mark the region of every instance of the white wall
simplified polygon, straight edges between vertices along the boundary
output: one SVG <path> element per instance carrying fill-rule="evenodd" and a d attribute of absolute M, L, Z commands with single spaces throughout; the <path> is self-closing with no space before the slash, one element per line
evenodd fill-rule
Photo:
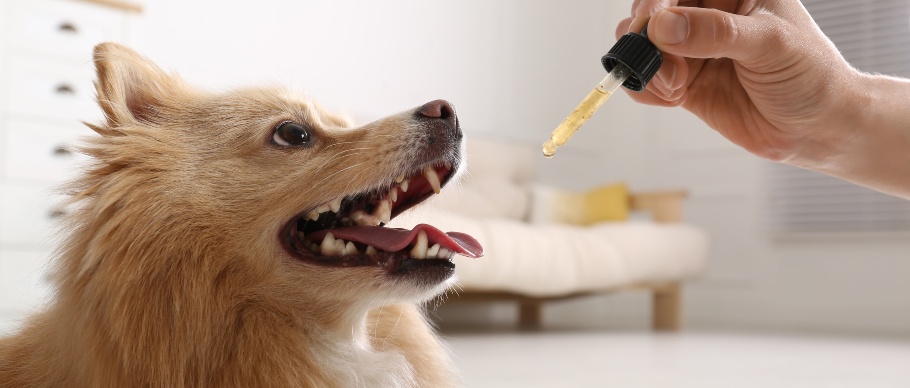
<path fill-rule="evenodd" d="M 363 120 L 375 118 L 419 105 L 437 98 L 445 98 L 454 103 L 468 129 L 474 131 L 513 126 L 509 116 L 501 113 L 505 110 L 511 111 L 516 102 L 512 96 L 516 76 L 512 72 L 516 42 L 515 25 L 523 23 L 518 1 L 381 1 L 279 1 L 234 2 L 158 0 L 150 3 L 135 36 L 135 45 L 149 56 L 198 83 L 220 87 L 253 83 L 289 85 L 314 97 L 328 107 L 348 112 Z M 527 3 L 528 12 L 548 6 L 547 2 L 536 1 Z"/>
<path fill-rule="evenodd" d="M 688 218 L 706 229 L 712 236 L 711 264 L 705 277 L 690 289 L 690 322 L 700 326 L 766 327 L 771 328 L 910 335 L 910 236 L 846 236 L 783 240 L 773 238 L 766 218 L 769 186 L 766 175 L 769 162 L 761 161 L 729 143 L 685 111 L 648 108 L 658 114 L 647 114 L 645 121 L 649 134 L 647 180 L 654 185 L 685 185 L 692 191 L 687 210 Z"/>

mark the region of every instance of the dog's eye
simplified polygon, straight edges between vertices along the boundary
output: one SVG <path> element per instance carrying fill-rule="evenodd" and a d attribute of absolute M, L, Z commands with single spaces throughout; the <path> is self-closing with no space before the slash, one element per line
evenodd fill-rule
<path fill-rule="evenodd" d="M 310 134 L 307 128 L 294 122 L 286 121 L 277 126 L 273 135 L 273 140 L 276 144 L 287 147 L 308 145 L 310 141 Z"/>

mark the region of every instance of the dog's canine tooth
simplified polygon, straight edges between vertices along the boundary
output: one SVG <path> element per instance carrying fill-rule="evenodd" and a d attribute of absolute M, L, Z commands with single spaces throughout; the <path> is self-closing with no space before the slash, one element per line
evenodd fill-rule
<path fill-rule="evenodd" d="M 394 187 L 392 187 L 389 192 L 389 198 L 390 198 L 392 202 L 397 202 L 397 189 Z"/>
<path fill-rule="evenodd" d="M 327 233 L 320 246 L 321 250 L 321 254 L 327 256 L 333 256 L 337 253 L 335 252 L 336 246 L 336 241 L 333 235 L 329 232 Z"/>
<path fill-rule="evenodd" d="M 340 197 L 329 203 L 329 207 L 332 212 L 338 213 L 340 209 L 342 200 L 344 198 Z"/>
<path fill-rule="evenodd" d="M 366 254 L 370 255 L 374 255 L 378 253 L 378 252 L 373 246 L 369 245 L 368 245 L 365 251 Z"/>
<path fill-rule="evenodd" d="M 422 229 L 418 234 L 416 242 L 410 253 L 412 258 L 419 259 L 425 259 L 427 256 L 427 251 L 428 239 L 426 234 Z"/>
<path fill-rule="evenodd" d="M 435 194 L 440 194 L 441 190 L 441 186 L 440 179 L 434 167 L 427 167 L 424 171 L 424 175 L 428 181 L 433 190 Z"/>
<path fill-rule="evenodd" d="M 372 216 L 380 222 L 387 224 L 390 222 L 391 214 L 391 202 L 387 199 L 382 199 L 379 203 Z"/>
<path fill-rule="evenodd" d="M 342 255 L 351 255 L 358 254 L 360 253 L 353 242 L 349 241 L 346 244 L 342 253 Z"/>
<path fill-rule="evenodd" d="M 399 187 L 401 188 L 402 192 L 407 192 L 408 189 L 409 179 L 406 179 L 399 183 Z"/>
<path fill-rule="evenodd" d="M 440 250 L 440 245 L 435 243 L 432 247 L 427 250 L 426 257 L 429 258 L 437 258 L 438 254 Z"/>
<path fill-rule="evenodd" d="M 405 176 L 403 174 L 396 177 L 396 183 L 400 183 L 404 180 Z"/>

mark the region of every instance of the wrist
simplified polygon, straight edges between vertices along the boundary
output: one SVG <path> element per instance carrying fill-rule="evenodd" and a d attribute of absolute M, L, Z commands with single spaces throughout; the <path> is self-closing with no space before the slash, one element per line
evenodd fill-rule
<path fill-rule="evenodd" d="M 875 93 L 864 87 L 857 85 L 869 85 L 869 75 L 849 67 L 841 76 L 829 77 L 829 81 L 822 86 L 823 97 L 813 104 L 823 107 L 812 113 L 818 116 L 813 120 L 807 120 L 802 129 L 802 136 L 799 142 L 799 146 L 785 163 L 808 169 L 824 172 L 829 172 L 849 150 L 853 145 L 858 134 L 864 128 L 869 127 L 876 116 L 868 108 L 876 97 Z"/>
<path fill-rule="evenodd" d="M 854 74 L 846 78 L 846 87 L 841 89 L 845 96 L 839 104 L 833 104 L 839 109 L 832 112 L 829 130 L 824 131 L 831 136 L 825 136 L 823 157 L 815 161 L 815 165 L 805 167 L 903 197 L 910 198 L 910 143 L 910 106 L 907 102 L 910 97 L 910 80 L 864 73 L 854 70 Z"/>

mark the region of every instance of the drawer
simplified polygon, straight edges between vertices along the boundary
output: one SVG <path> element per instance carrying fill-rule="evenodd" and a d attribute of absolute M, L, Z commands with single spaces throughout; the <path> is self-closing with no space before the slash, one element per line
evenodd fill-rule
<path fill-rule="evenodd" d="M 8 121 L 6 138 L 0 155 L 3 177 L 16 182 L 35 183 L 50 185 L 58 184 L 75 177 L 80 166 L 90 160 L 87 156 L 75 151 L 74 145 L 84 136 L 95 133 L 78 122 L 70 125 L 55 124 L 19 119 L 12 119 Z"/>
<path fill-rule="evenodd" d="M 52 293 L 49 274 L 51 251 L 39 250 L 10 250 L 0 250 L 0 311 L 13 312 L 23 312 L 40 308 L 41 302 L 47 299 Z"/>
<path fill-rule="evenodd" d="M 52 237 L 58 233 L 62 196 L 53 194 L 51 188 L 39 186 L 16 184 L 6 182 L 0 184 L 0 245 L 10 246 L 18 248 L 51 249 L 56 242 Z"/>
<path fill-rule="evenodd" d="M 97 44 L 106 41 L 119 41 L 124 35 L 126 20 L 123 12 L 81 2 L 57 0 L 13 0 L 9 5 L 10 15 L 6 33 L 11 37 L 8 41 L 10 47 L 18 52 L 27 53 L 60 59 L 77 60 L 90 60 L 93 47 Z"/>
<path fill-rule="evenodd" d="M 90 61 L 77 66 L 70 66 L 49 61 L 19 56 L 10 56 L 5 76 L 8 87 L 7 96 L 7 108 L 10 113 L 29 117 L 56 118 L 76 123 L 80 121 L 96 121 L 102 116 L 101 109 L 97 107 L 93 83 L 94 69 Z"/>

